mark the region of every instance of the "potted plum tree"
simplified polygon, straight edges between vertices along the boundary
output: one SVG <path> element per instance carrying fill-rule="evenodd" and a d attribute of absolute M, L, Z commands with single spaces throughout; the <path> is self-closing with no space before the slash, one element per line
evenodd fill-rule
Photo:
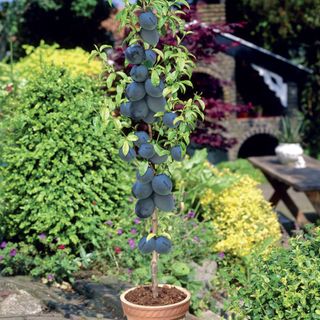
<path fill-rule="evenodd" d="M 182 13 L 181 5 L 189 6 L 186 0 L 169 1 L 163 0 L 139 0 L 133 4 L 125 0 L 123 10 L 118 13 L 117 17 L 120 22 L 120 28 L 129 28 L 128 36 L 123 43 L 125 56 L 123 70 L 116 70 L 108 61 L 107 46 L 102 46 L 92 52 L 92 56 L 100 56 L 105 62 L 106 88 L 116 87 L 115 93 L 107 97 L 101 115 L 106 124 L 119 131 L 122 137 L 119 143 L 119 155 L 122 160 L 136 166 L 136 181 L 132 188 L 132 193 L 137 200 L 135 206 L 135 214 L 146 222 L 148 232 L 142 236 L 138 246 L 141 254 L 151 254 L 151 285 L 135 287 L 123 293 L 121 299 L 124 312 L 129 320 L 153 319 L 172 320 L 184 319 L 189 308 L 190 293 L 181 287 L 159 284 L 157 279 L 159 255 L 169 253 L 173 244 L 169 234 L 159 226 L 159 217 L 175 210 L 175 201 L 172 193 L 174 187 L 170 176 L 170 164 L 174 161 L 182 161 L 188 144 L 190 133 L 194 130 L 199 117 L 203 118 L 204 103 L 199 95 L 195 95 L 186 101 L 180 100 L 179 93 L 192 86 L 190 79 L 195 65 L 195 59 L 182 43 L 187 33 L 184 27 L 184 22 L 180 17 Z M 167 44 L 162 45 L 160 50 L 158 45 L 160 37 L 171 33 L 178 41 L 178 45 L 174 46 Z"/>

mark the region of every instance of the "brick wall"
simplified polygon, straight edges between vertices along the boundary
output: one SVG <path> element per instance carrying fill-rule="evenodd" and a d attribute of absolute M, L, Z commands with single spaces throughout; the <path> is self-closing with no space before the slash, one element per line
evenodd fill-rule
<path fill-rule="evenodd" d="M 224 3 L 216 4 L 208 4 L 200 2 L 197 6 L 197 11 L 202 21 L 208 23 L 225 23 L 226 21 L 226 14 L 225 5 Z"/>

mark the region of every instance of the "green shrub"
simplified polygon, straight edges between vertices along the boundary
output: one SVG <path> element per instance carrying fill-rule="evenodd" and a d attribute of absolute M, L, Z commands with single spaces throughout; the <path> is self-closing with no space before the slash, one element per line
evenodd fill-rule
<path fill-rule="evenodd" d="M 305 235 L 291 239 L 289 248 L 275 248 L 270 255 L 265 258 L 253 256 L 249 261 L 248 268 L 245 276 L 240 273 L 238 277 L 241 287 L 235 285 L 230 291 L 233 296 L 233 307 L 237 313 L 242 315 L 248 319 L 283 319 L 287 320 L 294 319 L 320 319 L 320 257 L 319 253 L 320 243 L 320 228 L 313 231 L 309 230 Z"/>
<path fill-rule="evenodd" d="M 259 183 L 265 183 L 266 179 L 260 170 L 256 169 L 248 160 L 244 159 L 238 159 L 234 161 L 220 162 L 217 166 L 218 169 L 229 169 L 231 172 L 243 175 L 247 175 L 248 176 L 254 180 Z"/>
<path fill-rule="evenodd" d="M 4 228 L 3 232 L 7 240 L 37 244 L 39 234 L 45 233 L 49 241 L 55 241 L 66 246 L 66 252 L 75 252 L 80 242 L 86 248 L 98 247 L 104 240 L 106 229 L 104 222 L 111 217 L 127 211 L 127 196 L 130 192 L 128 185 L 130 174 L 116 154 L 116 144 L 119 137 L 102 126 L 98 112 L 104 100 L 103 95 L 92 80 L 84 77 L 72 78 L 63 69 L 49 68 L 37 78 L 29 82 L 20 92 L 17 98 L 14 115 L 1 123 L 2 127 L 1 146 L 3 154 L 0 156 L 7 165 L 1 167 L 0 191 L 1 195 L 0 219 Z"/>

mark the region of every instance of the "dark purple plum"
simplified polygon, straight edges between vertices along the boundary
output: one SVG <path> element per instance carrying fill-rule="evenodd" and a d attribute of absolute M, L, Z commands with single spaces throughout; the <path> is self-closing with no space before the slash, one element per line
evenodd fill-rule
<path fill-rule="evenodd" d="M 148 30 L 154 30 L 157 26 L 158 19 L 157 19 L 156 15 L 151 12 L 144 12 L 139 15 L 139 21 L 141 28 Z"/>
<path fill-rule="evenodd" d="M 177 114 L 173 112 L 168 112 L 164 114 L 163 118 L 163 122 L 167 127 L 172 128 L 177 128 L 180 122 L 178 120 L 178 122 L 174 124 L 174 120 L 177 118 Z"/>
<path fill-rule="evenodd" d="M 142 158 L 147 159 L 151 159 L 155 154 L 154 146 L 152 144 L 148 143 L 145 143 L 141 145 L 138 151 L 138 153 Z"/>
<path fill-rule="evenodd" d="M 146 66 L 142 65 L 134 65 L 130 72 L 130 75 L 133 80 L 137 82 L 145 82 L 147 79 L 149 74 L 148 69 Z"/>
<path fill-rule="evenodd" d="M 153 197 L 154 203 L 157 208 L 161 210 L 166 212 L 170 212 L 175 210 L 175 205 L 173 197 L 170 193 L 170 195 L 160 195 L 155 193 Z"/>
<path fill-rule="evenodd" d="M 172 242 L 168 238 L 161 236 L 156 238 L 155 249 L 156 252 L 160 254 L 166 254 L 170 252 L 172 247 Z"/>
<path fill-rule="evenodd" d="M 146 57 L 144 48 L 141 46 L 137 44 L 130 46 L 125 50 L 125 57 L 129 63 L 134 64 L 140 64 L 144 61 Z"/>
<path fill-rule="evenodd" d="M 170 152 L 172 157 L 175 161 L 183 161 L 183 151 L 180 145 L 173 147 Z"/>
<path fill-rule="evenodd" d="M 155 113 L 160 112 L 165 112 L 165 107 L 167 102 L 165 98 L 163 96 L 161 97 L 153 97 L 149 95 L 146 96 L 146 101 L 149 109 Z"/>
<path fill-rule="evenodd" d="M 148 67 L 153 67 L 156 62 L 157 56 L 155 52 L 153 50 L 149 49 L 145 51 L 145 54 L 146 58 L 144 62 L 146 63 Z"/>
<path fill-rule="evenodd" d="M 154 117 L 155 113 L 150 110 L 149 111 L 148 115 L 144 118 L 142 119 L 145 123 L 150 124 L 154 123 L 155 122 L 159 121 L 159 118 Z"/>
<path fill-rule="evenodd" d="M 138 140 L 134 141 L 134 145 L 138 147 L 139 147 L 143 144 L 148 142 L 150 139 L 149 135 L 144 131 L 139 131 L 135 132 L 135 134 L 138 138 Z"/>
<path fill-rule="evenodd" d="M 138 244 L 138 248 L 142 254 L 148 254 L 154 251 L 155 249 L 156 242 L 155 237 L 153 237 L 149 240 L 147 240 L 147 237 L 143 237 L 139 242 Z"/>
<path fill-rule="evenodd" d="M 128 103 L 122 103 L 120 106 L 120 111 L 121 115 L 128 117 L 131 117 L 130 104 L 130 102 L 126 102 Z"/>
<path fill-rule="evenodd" d="M 138 200 L 135 207 L 135 212 L 138 217 L 144 219 L 150 217 L 153 213 L 155 209 L 155 204 L 152 198 L 150 196 L 150 198 Z"/>
<path fill-rule="evenodd" d="M 136 153 L 134 149 L 130 147 L 129 150 L 128 154 L 126 155 L 124 155 L 122 148 L 122 146 L 119 150 L 119 154 L 120 158 L 124 161 L 129 162 L 135 159 L 136 157 Z"/>
<path fill-rule="evenodd" d="M 145 97 L 146 93 L 144 83 L 134 82 L 133 82 L 129 84 L 126 89 L 126 95 L 129 100 L 133 102 L 141 100 Z"/>
<path fill-rule="evenodd" d="M 149 111 L 145 100 L 143 98 L 142 100 L 131 102 L 130 108 L 130 112 L 131 116 L 134 120 L 140 120 L 144 118 L 148 115 Z"/>
<path fill-rule="evenodd" d="M 150 45 L 155 47 L 158 43 L 160 39 L 160 35 L 158 31 L 156 29 L 152 30 L 141 29 L 140 34 L 142 40 Z"/>
<path fill-rule="evenodd" d="M 132 194 L 138 199 L 146 199 L 150 197 L 153 192 L 151 185 L 151 183 L 142 183 L 138 181 L 133 185 L 132 190 Z"/>
<path fill-rule="evenodd" d="M 166 155 L 161 156 L 157 154 L 156 154 L 149 160 L 154 164 L 160 164 L 166 162 L 168 158 L 168 156 Z"/>
<path fill-rule="evenodd" d="M 145 90 L 148 95 L 152 97 L 158 98 L 162 97 L 163 91 L 165 86 L 162 80 L 160 80 L 160 82 L 158 86 L 154 86 L 152 83 L 151 79 L 147 79 L 145 83 Z"/>
<path fill-rule="evenodd" d="M 152 188 L 154 192 L 160 195 L 168 195 L 171 193 L 173 185 L 171 180 L 170 177 L 164 174 L 160 174 L 156 176 L 155 176 L 152 181 Z"/>
<path fill-rule="evenodd" d="M 140 174 L 138 170 L 137 169 L 136 177 L 139 182 L 144 183 L 150 183 L 152 180 L 154 176 L 154 172 L 152 168 L 150 167 L 149 166 L 145 174 L 141 175 Z"/>

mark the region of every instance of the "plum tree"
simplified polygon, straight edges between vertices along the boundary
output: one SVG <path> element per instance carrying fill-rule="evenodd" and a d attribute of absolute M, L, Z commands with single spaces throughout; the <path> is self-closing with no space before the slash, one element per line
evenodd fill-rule
<path fill-rule="evenodd" d="M 145 97 L 146 93 L 145 87 L 143 83 L 135 82 L 133 82 L 129 84 L 126 89 L 126 95 L 129 100 L 135 102 L 133 101 L 138 101 L 143 99 Z"/>
<path fill-rule="evenodd" d="M 148 95 L 152 97 L 158 98 L 162 97 L 163 91 L 165 86 L 162 80 L 160 80 L 160 82 L 158 86 L 154 86 L 152 83 L 151 79 L 147 79 L 145 83 L 145 90 Z"/>
<path fill-rule="evenodd" d="M 129 47 L 125 50 L 125 57 L 129 63 L 134 64 L 140 64 L 144 61 L 146 57 L 144 48 L 141 45 L 137 44 L 136 44 Z"/>
<path fill-rule="evenodd" d="M 177 114 L 174 112 L 166 112 L 163 116 L 163 122 L 167 127 L 172 128 L 177 128 L 180 122 L 178 120 L 178 122 L 174 124 L 174 120 L 177 118 Z"/>
<path fill-rule="evenodd" d="M 179 162 L 183 160 L 183 151 L 180 145 L 173 147 L 170 151 L 171 155 L 174 160 Z"/>
<path fill-rule="evenodd" d="M 146 96 L 146 101 L 149 109 L 155 113 L 160 112 L 165 112 L 165 106 L 167 102 L 165 98 L 162 96 L 158 97 L 154 97 L 149 95 Z"/>
<path fill-rule="evenodd" d="M 175 207 L 174 199 L 173 198 L 172 194 L 166 195 L 160 195 L 156 193 L 153 196 L 154 203 L 157 208 L 163 211 L 168 212 L 174 211 Z"/>
<path fill-rule="evenodd" d="M 130 103 L 130 111 L 131 117 L 135 120 L 140 120 L 144 118 L 148 115 L 149 111 L 148 107 L 145 100 L 143 98 L 142 100 L 136 101 Z"/>
<path fill-rule="evenodd" d="M 144 82 L 147 80 L 149 73 L 148 69 L 146 66 L 142 65 L 136 65 L 131 69 L 130 74 L 131 77 L 134 81 L 139 82 Z"/>
<path fill-rule="evenodd" d="M 158 174 L 160 175 L 155 176 L 152 181 L 152 187 L 153 191 L 160 195 L 168 195 L 171 193 L 173 185 L 171 179 L 167 175 L 163 174 Z"/>
<path fill-rule="evenodd" d="M 172 248 L 172 241 L 167 238 L 163 236 L 160 236 L 155 239 L 155 251 L 160 254 L 166 254 L 170 252 Z"/>
<path fill-rule="evenodd" d="M 120 106 L 120 113 L 125 116 L 127 117 L 131 117 L 131 115 L 130 106 L 131 106 L 129 102 L 125 103 L 122 103 Z"/>
<path fill-rule="evenodd" d="M 141 199 L 137 201 L 135 208 L 135 212 L 138 217 L 144 219 L 150 217 L 153 213 L 155 209 L 155 204 L 152 198 L 151 197 L 146 199 Z"/>
<path fill-rule="evenodd" d="M 146 63 L 148 67 L 153 67 L 156 62 L 157 58 L 157 56 L 155 52 L 151 49 L 149 49 L 145 51 L 145 58 L 146 56 L 144 63 Z"/>
<path fill-rule="evenodd" d="M 142 237 L 138 244 L 138 248 L 142 254 L 148 254 L 155 250 L 156 242 L 155 238 L 153 236 L 151 239 L 147 240 L 147 237 Z"/>
<path fill-rule="evenodd" d="M 138 181 L 133 185 L 132 189 L 132 193 L 136 199 L 146 199 L 150 197 L 153 192 L 153 190 L 151 184 L 152 183 L 142 183 Z"/>
<path fill-rule="evenodd" d="M 150 167 L 149 166 L 147 170 L 142 176 L 139 172 L 139 170 L 137 170 L 136 177 L 139 182 L 144 183 L 150 183 L 152 180 L 154 176 L 154 172 L 152 168 Z"/>
<path fill-rule="evenodd" d="M 157 28 L 157 24 L 158 20 L 156 16 L 156 15 L 149 11 L 150 12 L 144 12 L 139 15 L 139 21 L 141 28 L 148 30 L 153 30 Z"/>
<path fill-rule="evenodd" d="M 148 142 L 150 139 L 149 135 L 144 131 L 138 131 L 134 133 L 138 138 L 138 140 L 134 141 L 134 145 L 138 147 L 139 147 L 143 144 Z"/>
<path fill-rule="evenodd" d="M 138 151 L 138 153 L 142 158 L 147 159 L 151 159 L 155 154 L 154 146 L 152 144 L 148 143 L 145 143 L 141 145 Z"/>
<path fill-rule="evenodd" d="M 163 163 L 167 161 L 168 157 L 167 155 L 163 155 L 161 156 L 156 153 L 151 159 L 150 158 L 151 163 L 156 164 L 158 165 Z"/>
<path fill-rule="evenodd" d="M 158 31 L 156 29 L 152 30 L 141 29 L 140 34 L 141 37 L 143 41 L 150 45 L 155 46 L 153 47 L 157 46 L 158 43 L 160 39 L 160 35 Z"/>
<path fill-rule="evenodd" d="M 126 155 L 123 153 L 123 149 L 121 147 L 119 150 L 119 155 L 120 157 L 123 161 L 130 162 L 136 158 L 136 153 L 134 149 L 133 148 L 129 148 L 129 150 L 127 154 Z"/>

